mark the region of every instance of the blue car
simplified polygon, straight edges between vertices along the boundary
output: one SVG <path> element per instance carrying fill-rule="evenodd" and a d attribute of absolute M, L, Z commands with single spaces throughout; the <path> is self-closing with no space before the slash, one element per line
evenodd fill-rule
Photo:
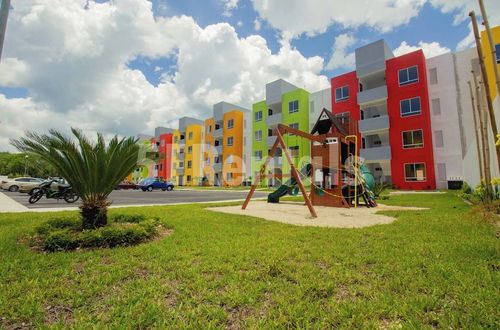
<path fill-rule="evenodd" d="M 169 191 L 173 190 L 174 186 L 172 183 L 161 180 L 163 179 L 153 178 L 148 178 L 142 180 L 137 187 L 138 189 L 142 189 L 144 191 L 152 191 L 156 189 L 160 189 L 163 191 Z"/>

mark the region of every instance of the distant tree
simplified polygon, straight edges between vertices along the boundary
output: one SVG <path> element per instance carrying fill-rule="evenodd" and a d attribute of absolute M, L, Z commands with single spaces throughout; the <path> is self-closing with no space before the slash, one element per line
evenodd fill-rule
<path fill-rule="evenodd" d="M 28 176 L 44 178 L 51 176 L 59 176 L 59 173 L 49 164 L 41 158 L 35 155 L 29 155 L 27 160 L 25 157 L 26 153 L 18 153 L 0 152 L 0 175 L 6 175 L 12 177 L 25 176 L 25 165 L 27 165 L 26 169 L 26 173 Z"/>

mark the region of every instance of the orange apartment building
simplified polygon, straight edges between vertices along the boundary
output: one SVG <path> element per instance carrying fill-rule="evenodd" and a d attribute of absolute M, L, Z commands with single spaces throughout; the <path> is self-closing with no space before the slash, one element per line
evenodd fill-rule
<path fill-rule="evenodd" d="M 249 110 L 236 105 L 225 102 L 221 102 L 214 105 L 213 112 L 213 117 L 205 120 L 205 141 L 203 169 L 205 184 L 219 186 L 237 186 L 241 185 L 244 179 L 245 169 L 245 140 L 244 131 L 246 114 L 248 114 Z"/>

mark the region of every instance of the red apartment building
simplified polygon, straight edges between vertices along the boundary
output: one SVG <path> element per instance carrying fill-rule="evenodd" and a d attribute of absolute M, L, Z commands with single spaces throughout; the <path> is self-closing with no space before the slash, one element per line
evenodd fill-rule
<path fill-rule="evenodd" d="M 374 175 L 377 181 L 392 183 L 398 189 L 412 189 L 420 190 L 436 188 L 433 153 L 431 122 L 426 72 L 426 62 L 422 51 L 420 50 L 395 58 L 383 39 L 378 41 L 356 49 L 356 71 L 331 78 L 332 96 L 332 113 L 337 114 L 350 114 L 351 118 L 358 120 L 358 127 L 360 134 L 360 155 Z"/>
<path fill-rule="evenodd" d="M 166 179 L 170 179 L 172 174 L 172 152 L 173 132 L 170 128 L 158 127 L 155 130 L 155 137 L 150 139 L 153 149 L 159 152 L 160 159 L 154 167 L 149 173 L 149 177 L 156 177 Z"/>

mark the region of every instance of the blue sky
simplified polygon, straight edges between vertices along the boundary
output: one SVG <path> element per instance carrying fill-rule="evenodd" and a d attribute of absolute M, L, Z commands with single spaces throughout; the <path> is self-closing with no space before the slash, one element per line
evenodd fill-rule
<path fill-rule="evenodd" d="M 384 38 L 397 55 L 422 48 L 427 57 L 474 46 L 467 14 L 472 8 L 479 12 L 474 0 L 236 0 L 85 0 L 13 0 L 0 67 L 0 107 L 2 114 L 0 125 L 0 150 L 11 149 L 8 140 L 19 136 L 24 130 L 67 129 L 73 125 L 91 132 L 126 135 L 151 132 L 157 126 L 175 126 L 178 118 L 186 115 L 204 119 L 211 115 L 213 104 L 226 101 L 248 108 L 265 97 L 265 84 L 280 77 L 312 92 L 329 87 L 330 77 L 354 70 L 354 49 L 367 43 Z M 500 25 L 500 0 L 485 0 L 491 26 Z"/>

